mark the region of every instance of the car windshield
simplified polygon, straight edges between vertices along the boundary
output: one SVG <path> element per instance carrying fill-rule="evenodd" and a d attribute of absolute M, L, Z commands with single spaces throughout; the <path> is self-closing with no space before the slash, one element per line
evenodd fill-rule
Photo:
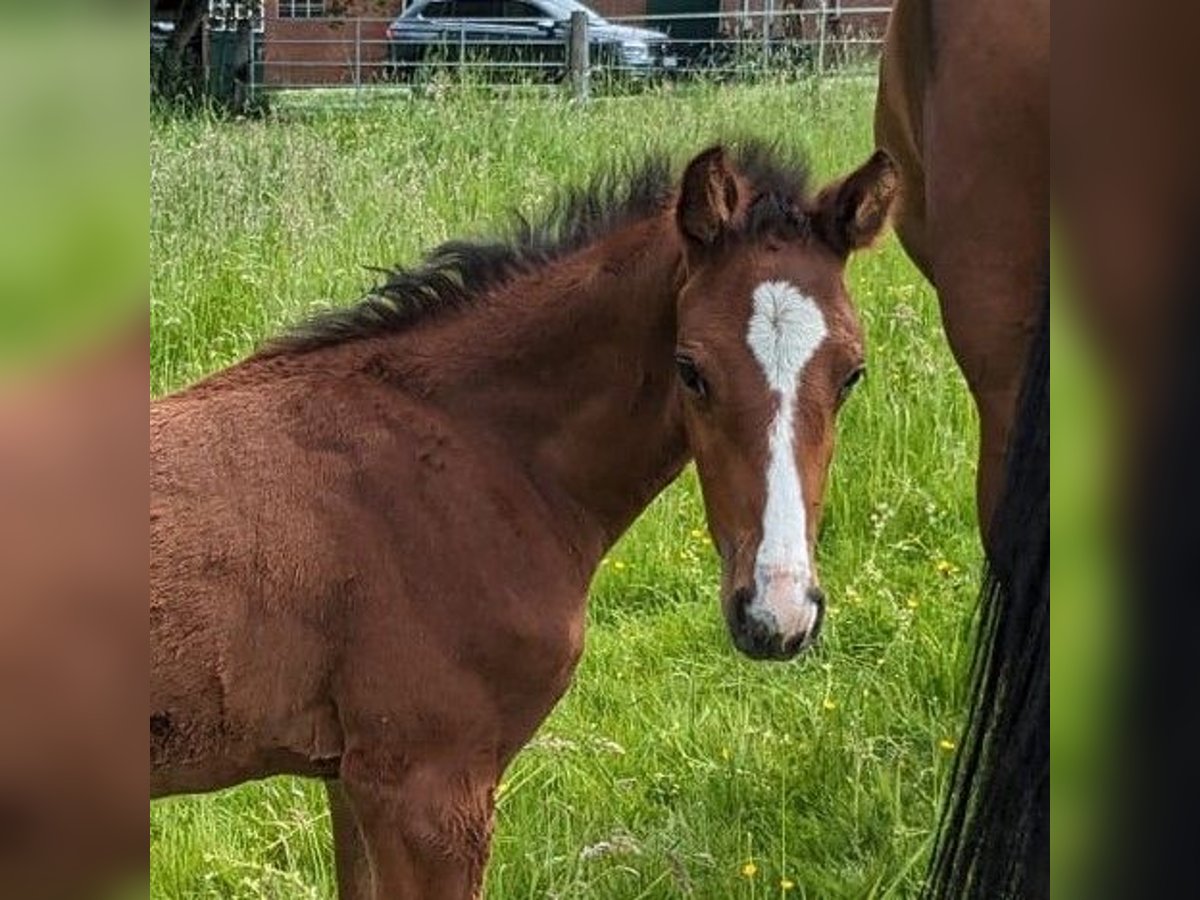
<path fill-rule="evenodd" d="M 576 0 L 542 0 L 541 4 L 544 8 L 561 14 L 555 18 L 568 19 L 572 12 L 579 11 L 584 12 L 592 23 L 602 24 L 605 20 L 591 9 Z"/>
<path fill-rule="evenodd" d="M 592 25 L 603 25 L 607 22 L 596 13 L 576 0 L 527 0 L 523 2 L 503 2 L 499 0 L 432 0 L 423 4 L 410 5 L 400 18 L 408 19 L 420 17 L 428 19 L 442 19 L 507 18 L 522 19 L 531 18 L 542 19 L 546 18 L 564 22 L 576 11 L 584 12 Z"/>

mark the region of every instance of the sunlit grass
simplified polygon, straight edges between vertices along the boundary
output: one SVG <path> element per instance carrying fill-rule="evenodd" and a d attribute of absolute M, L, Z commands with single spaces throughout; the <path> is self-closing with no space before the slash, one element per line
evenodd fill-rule
<path fill-rule="evenodd" d="M 978 554 L 972 502 L 973 415 L 941 334 L 934 298 L 892 239 L 851 265 L 850 279 L 868 335 L 868 376 L 844 412 L 818 559 L 831 604 L 823 644 L 798 664 L 758 665 L 735 654 L 725 633 L 716 600 L 717 563 L 705 536 L 698 487 L 690 471 L 649 509 L 601 567 L 594 584 L 586 651 L 572 689 L 503 779 L 488 897 L 911 897 L 920 877 L 961 717 Z M 699 85 L 595 101 L 584 109 L 547 94 L 505 98 L 465 90 L 244 123 L 158 116 L 151 130 L 152 383 L 156 393 L 172 389 L 245 355 L 263 337 L 321 305 L 351 301 L 373 280 L 363 267 L 410 260 L 444 237 L 486 233 L 514 207 L 532 215 L 559 185 L 579 181 L 607 161 L 662 146 L 680 160 L 719 136 L 745 134 L 800 143 L 822 180 L 849 169 L 869 154 L 873 83 L 852 81 L 725 87 Z M 154 897 L 328 897 L 334 894 L 328 819 L 319 785 L 282 779 L 213 796 L 163 801 L 152 810 L 152 889 Z"/>

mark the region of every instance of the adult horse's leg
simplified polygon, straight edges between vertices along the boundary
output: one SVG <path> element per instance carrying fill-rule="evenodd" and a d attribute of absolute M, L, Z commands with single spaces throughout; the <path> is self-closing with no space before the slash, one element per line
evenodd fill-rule
<path fill-rule="evenodd" d="M 479 896 L 491 839 L 495 777 L 485 772 L 471 772 L 454 765 L 455 754 L 449 747 L 436 760 L 420 761 L 361 750 L 348 752 L 343 758 L 342 782 L 359 825 L 373 876 L 373 899 L 468 900 Z"/>
<path fill-rule="evenodd" d="M 356 815 L 344 788 L 339 780 L 329 778 L 325 783 L 330 808 L 333 833 L 338 894 L 339 900 L 371 900 L 374 891 L 372 874 L 365 844 Z"/>
<path fill-rule="evenodd" d="M 1048 260 L 1049 12 L 1046 0 L 1022 0 L 1004 4 L 900 1 L 895 11 L 881 74 L 876 137 L 900 162 L 904 192 L 897 228 L 906 249 L 936 288 L 948 341 L 973 395 L 981 421 L 977 489 L 980 529 L 985 536 L 1002 486 L 1005 451 L 1028 346 L 1037 319 L 1034 300 Z"/>
<path fill-rule="evenodd" d="M 1049 4 L 1043 0 L 1024 0 L 1005 4 L 933 2 L 933 33 L 936 49 L 926 100 L 927 213 L 930 225 L 932 259 L 946 333 L 975 399 L 980 416 L 979 521 L 985 537 L 1003 485 L 1005 453 L 1030 342 L 1037 323 L 1037 299 L 1046 268 L 1049 237 Z"/>
<path fill-rule="evenodd" d="M 997 278 L 989 282 L 997 293 L 980 297 L 976 287 L 949 288 L 939 294 L 945 328 L 955 357 L 968 382 L 979 417 L 979 453 L 976 480 L 977 511 L 981 534 L 986 538 L 1002 488 L 1005 458 L 1022 371 L 1021 363 L 1030 339 L 1032 326 L 1031 311 L 1022 306 L 1002 307 L 977 301 L 1001 295 L 1005 280 Z"/>

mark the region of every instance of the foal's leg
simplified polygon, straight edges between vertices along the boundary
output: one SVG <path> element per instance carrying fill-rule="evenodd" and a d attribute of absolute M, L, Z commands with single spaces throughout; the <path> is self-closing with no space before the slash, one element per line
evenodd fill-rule
<path fill-rule="evenodd" d="M 372 875 L 366 847 L 356 815 L 344 788 L 340 781 L 328 778 L 325 783 L 330 808 L 333 831 L 337 884 L 339 900 L 372 900 L 374 892 Z"/>
<path fill-rule="evenodd" d="M 472 773 L 444 762 L 370 760 L 343 757 L 342 780 L 361 829 L 374 878 L 374 900 L 468 900 L 479 897 L 492 831 L 494 774 Z M 454 754 L 447 752 L 442 759 L 452 759 Z"/>

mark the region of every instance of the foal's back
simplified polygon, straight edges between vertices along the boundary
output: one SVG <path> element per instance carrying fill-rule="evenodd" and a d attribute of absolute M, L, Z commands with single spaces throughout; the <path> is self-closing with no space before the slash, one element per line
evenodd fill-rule
<path fill-rule="evenodd" d="M 152 405 L 151 416 L 151 733 L 154 794 L 205 790 L 279 772 L 333 776 L 344 753 L 362 732 L 386 729 L 395 746 L 427 733 L 467 722 L 496 730 L 483 739 L 501 745 L 525 739 L 514 732 L 534 727 L 543 709 L 520 709 L 523 689 L 564 687 L 579 644 L 584 586 L 571 566 L 569 550 L 547 538 L 548 506 L 529 481 L 488 438 L 446 418 L 399 385 L 384 383 L 352 368 L 250 362 Z"/>

